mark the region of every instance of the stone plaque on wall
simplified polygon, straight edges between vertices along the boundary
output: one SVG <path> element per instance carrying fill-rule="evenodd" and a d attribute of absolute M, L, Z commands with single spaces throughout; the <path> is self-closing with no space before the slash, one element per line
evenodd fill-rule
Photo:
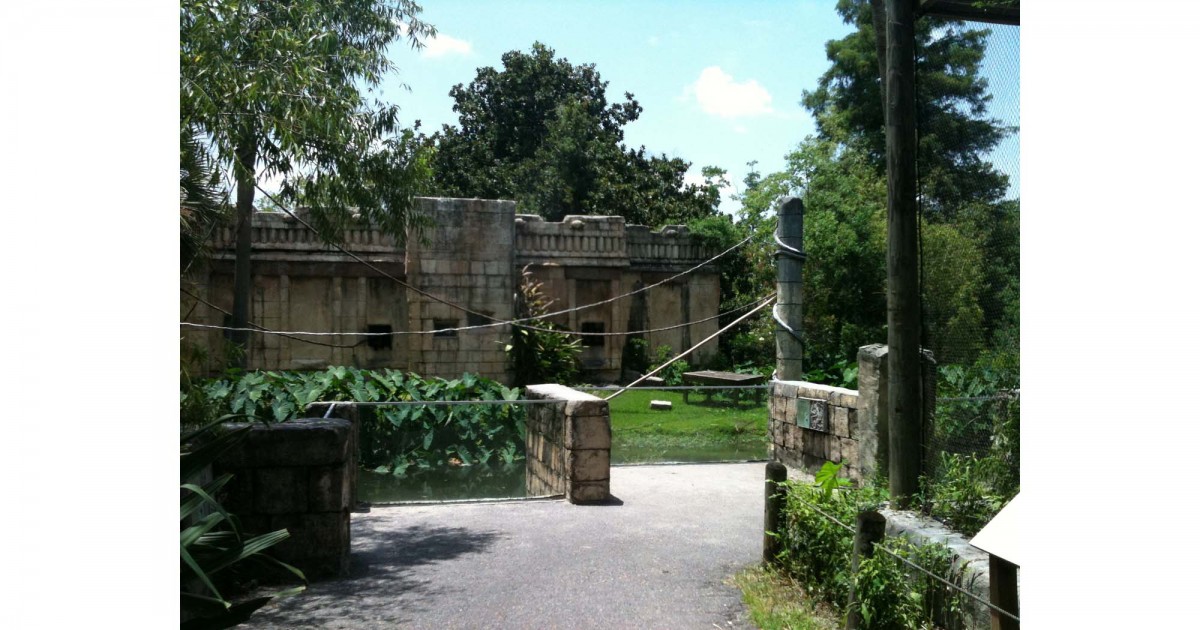
<path fill-rule="evenodd" d="M 796 400 L 797 404 L 796 422 L 798 426 L 820 431 L 828 431 L 828 410 L 826 401 L 811 399 L 799 398 Z"/>

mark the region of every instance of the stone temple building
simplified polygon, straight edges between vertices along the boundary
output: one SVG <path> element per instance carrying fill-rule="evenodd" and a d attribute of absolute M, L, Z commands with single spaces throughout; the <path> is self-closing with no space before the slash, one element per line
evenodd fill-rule
<path fill-rule="evenodd" d="M 548 222 L 537 216 L 515 214 L 515 202 L 498 200 L 418 198 L 419 209 L 432 219 L 432 226 L 403 246 L 368 224 L 347 229 L 342 247 L 384 272 L 422 291 L 411 290 L 325 243 L 287 214 L 259 212 L 253 219 L 251 322 L 270 330 L 365 333 L 425 331 L 425 335 L 292 337 L 252 332 L 246 358 L 249 369 L 280 370 L 321 369 L 333 365 L 396 369 L 449 378 L 472 372 L 510 384 L 505 346 L 513 336 L 509 325 L 460 330 L 450 329 L 512 319 L 524 269 L 540 283 L 553 311 L 603 303 L 550 318 L 571 331 L 616 333 L 661 328 L 712 318 L 699 323 L 644 335 L 651 350 L 665 344 L 678 352 L 718 331 L 719 280 L 715 265 L 706 265 L 684 276 L 629 297 L 618 297 L 696 267 L 712 256 L 683 226 L 668 226 L 655 233 L 645 226 L 626 225 L 622 217 L 568 216 L 561 222 Z M 187 277 L 189 291 L 225 311 L 232 311 L 234 233 L 227 227 L 214 237 L 213 257 Z M 619 381 L 625 336 L 582 336 L 584 377 L 594 383 Z M 205 350 L 209 369 L 215 367 L 223 344 L 223 331 L 182 327 L 185 342 Z M 182 321 L 219 326 L 229 324 L 229 316 L 182 294 Z M 695 365 L 716 352 L 715 338 L 687 358 Z"/>

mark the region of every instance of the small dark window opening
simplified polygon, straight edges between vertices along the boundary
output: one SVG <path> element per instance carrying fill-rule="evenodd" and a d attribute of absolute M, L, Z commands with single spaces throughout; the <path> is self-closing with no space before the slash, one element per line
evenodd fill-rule
<path fill-rule="evenodd" d="M 391 334 L 393 332 L 391 325 L 385 324 L 371 324 L 367 326 L 367 332 L 371 334 L 367 338 L 367 343 L 368 347 L 374 350 L 387 350 L 392 348 L 393 338 Z"/>
<path fill-rule="evenodd" d="M 233 325 L 233 315 L 224 315 L 222 321 L 222 327 L 225 328 L 222 332 L 225 339 L 233 340 L 235 330 L 229 330 Z"/>
<path fill-rule="evenodd" d="M 488 311 L 482 311 L 481 313 L 467 312 L 467 326 L 482 326 L 493 322 L 491 318 L 492 313 Z"/>
<path fill-rule="evenodd" d="M 582 345 L 585 347 L 604 347 L 605 343 L 605 337 L 590 334 L 582 336 Z M 605 333 L 605 324 L 602 322 L 583 322 L 581 325 L 581 332 L 586 333 Z"/>
<path fill-rule="evenodd" d="M 457 330 L 453 330 L 459 326 L 458 320 L 445 320 L 435 319 L 433 325 L 434 332 L 433 336 L 435 337 L 450 338 L 457 337 Z"/>

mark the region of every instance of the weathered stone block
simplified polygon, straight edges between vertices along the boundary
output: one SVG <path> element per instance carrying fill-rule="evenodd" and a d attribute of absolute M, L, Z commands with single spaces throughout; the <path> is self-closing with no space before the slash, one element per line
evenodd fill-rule
<path fill-rule="evenodd" d="M 861 468 L 859 457 L 858 441 L 848 438 L 842 438 L 840 441 L 841 456 L 848 464 L 856 468 Z"/>
<path fill-rule="evenodd" d="M 850 390 L 842 390 L 840 391 L 835 391 L 830 399 L 832 404 L 847 408 L 856 408 L 858 404 L 858 392 Z"/>
<path fill-rule="evenodd" d="M 774 395 L 777 395 L 786 398 L 792 398 L 796 397 L 796 389 L 797 383 L 793 381 L 780 381 L 774 380 L 769 383 L 770 387 L 769 391 Z"/>
<path fill-rule="evenodd" d="M 849 409 L 841 406 L 835 406 L 830 408 L 830 432 L 840 437 L 848 437 L 850 433 L 849 428 Z"/>
<path fill-rule="evenodd" d="M 264 426 L 260 424 L 253 425 L 246 438 L 219 458 L 215 469 L 255 467 L 314 465 L 328 465 L 347 461 L 350 453 L 350 421 L 338 418 L 307 418 Z M 244 427 L 244 422 L 225 425 L 229 428 Z"/>
<path fill-rule="evenodd" d="M 602 482 L 597 482 L 575 483 L 571 484 L 568 494 L 568 500 L 572 503 L 589 503 L 604 502 L 609 500 L 611 496 L 609 483 L 607 480 Z"/>
<path fill-rule="evenodd" d="M 595 449 L 593 450 L 567 450 L 566 455 L 566 464 L 568 477 L 572 482 L 583 481 L 597 481 L 609 479 L 610 452 L 606 449 Z"/>
<path fill-rule="evenodd" d="M 611 431 L 609 415 L 606 413 L 602 415 L 577 416 L 570 419 L 568 429 L 565 433 L 565 439 L 564 446 L 568 449 L 609 449 L 611 445 Z"/>
<path fill-rule="evenodd" d="M 310 484 L 309 488 L 308 509 L 313 512 L 332 512 L 350 509 L 350 488 L 351 474 L 347 465 L 340 466 L 314 467 L 309 469 Z"/>
<path fill-rule="evenodd" d="M 343 575 L 349 569 L 350 516 L 347 512 L 272 516 L 271 529 L 288 529 L 289 537 L 271 549 L 272 553 L 281 560 L 293 564 L 305 572 L 307 578 Z"/>
<path fill-rule="evenodd" d="M 220 500 L 224 508 L 231 513 L 240 515 L 253 513 L 254 507 L 254 470 L 247 468 L 240 468 L 225 471 L 233 474 L 233 478 L 224 486 Z"/>
<path fill-rule="evenodd" d="M 785 409 L 783 418 L 785 423 L 792 425 L 797 425 L 798 401 L 794 397 L 786 400 Z"/>
<path fill-rule="evenodd" d="M 824 435 L 825 447 L 825 459 L 835 463 L 842 461 L 841 442 L 839 438 L 831 434 Z"/>
<path fill-rule="evenodd" d="M 253 511 L 262 514 L 295 514 L 307 512 L 308 507 L 308 492 L 309 480 L 308 469 L 303 467 L 273 467 L 254 469 L 254 498 Z"/>
<path fill-rule="evenodd" d="M 590 395 L 582 392 L 575 392 L 577 396 L 567 399 L 565 412 L 567 416 L 607 416 L 609 412 L 608 402 L 595 396 Z"/>

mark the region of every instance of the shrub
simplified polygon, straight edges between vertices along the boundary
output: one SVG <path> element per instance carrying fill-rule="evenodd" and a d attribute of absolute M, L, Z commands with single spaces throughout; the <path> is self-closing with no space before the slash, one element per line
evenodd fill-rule
<path fill-rule="evenodd" d="M 524 458 L 524 408 L 514 405 L 491 404 L 475 406 L 388 406 L 360 408 L 360 466 L 401 475 L 411 468 L 426 468 L 453 460 L 465 465 L 498 461 L 508 463 Z M 371 371 L 340 366 L 317 372 L 248 372 L 235 379 L 212 379 L 188 396 L 202 396 L 206 404 L 225 413 L 239 413 L 276 423 L 303 416 L 308 405 L 316 401 L 343 401 L 370 402 L 430 400 L 517 400 L 521 391 L 470 373 L 458 379 L 424 378 L 394 370 Z"/>
<path fill-rule="evenodd" d="M 223 628 L 237 624 L 275 597 L 293 594 L 303 590 L 303 585 L 271 595 L 234 603 L 227 595 L 238 584 L 219 579 L 239 570 L 256 567 L 280 570 L 301 581 L 306 579 L 300 570 L 270 557 L 265 551 L 288 537 L 287 529 L 250 537 L 242 528 L 236 516 L 228 513 L 214 497 L 233 477 L 229 473 L 200 485 L 195 482 L 201 472 L 213 463 L 220 454 L 244 438 L 250 427 L 222 433 L 218 425 L 232 418 L 228 416 L 181 438 L 180 582 L 181 586 L 181 628 Z"/>
<path fill-rule="evenodd" d="M 689 362 L 681 359 L 669 364 L 657 374 L 662 378 L 666 386 L 678 386 L 683 384 L 683 380 L 682 375 L 690 370 Z M 667 363 L 674 356 L 674 352 L 669 345 L 659 345 L 656 350 L 655 366 L 661 366 Z"/>
<path fill-rule="evenodd" d="M 543 317 L 548 312 L 551 303 L 542 292 L 542 283 L 536 280 L 526 265 L 522 272 L 522 281 L 519 288 L 516 313 L 519 319 L 535 318 L 525 323 L 543 330 L 513 325 L 512 342 L 505 347 L 514 379 L 514 384 L 521 387 L 531 384 L 544 383 L 575 384 L 578 380 L 581 371 L 579 356 L 582 350 L 582 343 L 580 339 L 567 333 L 551 332 L 559 327 Z"/>

